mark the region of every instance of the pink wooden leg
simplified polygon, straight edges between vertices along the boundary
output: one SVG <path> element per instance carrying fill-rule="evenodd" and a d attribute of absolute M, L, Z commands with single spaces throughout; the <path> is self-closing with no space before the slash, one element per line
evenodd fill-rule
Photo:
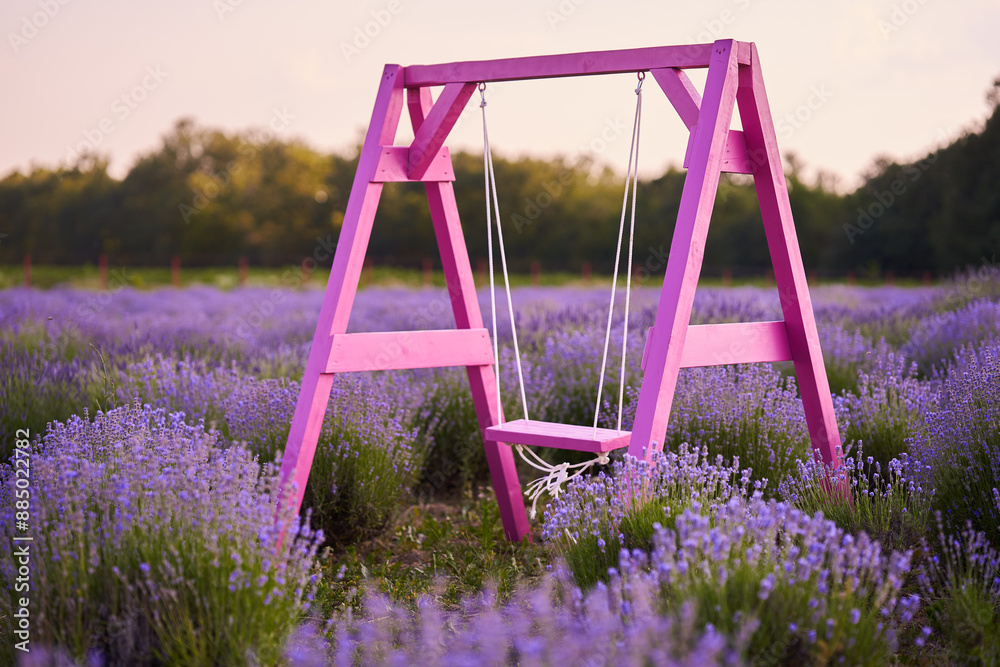
<path fill-rule="evenodd" d="M 484 327 L 476 293 L 472 271 L 451 182 L 427 182 L 425 186 L 437 241 L 441 254 L 443 269 L 458 329 Z M 511 446 L 483 440 L 492 481 L 498 502 L 506 537 L 512 541 L 520 541 L 530 530 L 522 492 Z M 467 373 L 482 434 L 487 427 L 501 423 L 502 407 L 496 401 L 496 379 L 492 366 L 467 366 Z M 431 107 L 430 91 L 426 88 L 408 90 L 408 107 L 416 133 Z"/>
<path fill-rule="evenodd" d="M 773 123 L 765 91 L 756 47 L 751 44 L 751 64 L 739 66 L 739 86 L 737 98 L 748 151 L 753 167 L 753 174 L 782 308 L 791 352 L 813 447 L 828 465 L 839 467 L 841 463 L 841 442 L 818 336 L 805 273 L 797 240 Z"/>
<path fill-rule="evenodd" d="M 690 165 L 684 186 L 657 311 L 654 328 L 657 334 L 650 343 L 629 450 L 630 455 L 649 459 L 654 450 L 662 449 L 694 299 L 703 259 L 706 238 L 719 180 L 721 159 L 727 139 L 737 91 L 737 54 L 733 40 L 720 40 L 714 44 Z"/>
<path fill-rule="evenodd" d="M 435 231 L 442 256 L 442 261 L 458 328 L 481 328 L 483 323 L 474 287 L 473 276 L 460 223 L 451 183 L 427 183 L 426 187 Z M 483 440 L 492 481 L 498 502 L 505 533 L 509 540 L 520 541 L 530 530 L 514 457 L 511 446 Z M 493 366 L 467 366 L 467 373 L 482 435 L 487 427 L 501 423 L 501 409 L 496 400 L 496 381 Z"/>
<path fill-rule="evenodd" d="M 400 66 L 390 65 L 385 68 L 346 210 L 317 327 L 314 336 L 288 438 L 281 467 L 282 484 L 295 483 L 295 490 L 289 490 L 286 502 L 294 513 L 299 512 L 332 386 L 333 374 L 326 374 L 333 334 L 345 333 L 382 188 L 381 183 L 372 183 L 383 142 L 392 144 L 403 103 L 403 70 Z"/>

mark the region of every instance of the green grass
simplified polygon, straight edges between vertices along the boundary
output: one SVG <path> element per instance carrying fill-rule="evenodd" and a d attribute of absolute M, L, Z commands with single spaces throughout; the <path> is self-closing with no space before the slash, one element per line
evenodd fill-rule
<path fill-rule="evenodd" d="M 414 604 L 420 595 L 431 592 L 449 605 L 458 605 L 462 597 L 477 594 L 489 586 L 496 590 L 501 600 L 507 600 L 519 587 L 529 586 L 540 577 L 551 560 L 547 550 L 536 541 L 508 542 L 504 536 L 499 511 L 491 489 L 484 488 L 474 496 L 470 493 L 456 503 L 419 504 L 410 507 L 402 514 L 387 537 L 371 540 L 330 554 L 322 564 L 323 574 L 316 600 L 326 615 L 349 606 L 359 612 L 365 586 L 374 586 L 399 601 Z"/>
<path fill-rule="evenodd" d="M 31 268 L 31 285 L 43 289 L 62 286 L 96 290 L 100 288 L 98 268 L 94 265 L 72 266 L 37 265 Z M 126 285 L 139 289 L 171 286 L 171 272 L 169 267 L 137 267 L 113 265 L 109 267 L 108 283 L 110 288 Z M 363 271 L 360 284 L 362 288 L 370 286 L 389 287 L 395 286 L 415 288 L 425 286 L 425 279 L 422 270 L 376 266 Z M 181 267 L 181 286 L 204 285 L 226 290 L 238 287 L 238 267 Z M 247 285 L 253 287 L 299 287 L 301 275 L 298 267 L 291 265 L 276 267 L 251 267 L 248 272 Z M 610 276 L 594 275 L 591 281 L 583 281 L 579 273 L 565 272 L 542 272 L 537 283 L 543 286 L 599 286 L 610 282 Z M 21 265 L 0 265 L 0 289 L 23 286 L 23 269 Z M 306 287 L 320 289 L 326 285 L 329 274 L 328 268 L 316 268 Z M 532 277 L 526 274 L 511 274 L 511 285 L 518 287 L 532 285 Z M 442 270 L 431 271 L 431 285 L 440 288 L 447 287 Z M 478 287 L 486 286 L 486 275 L 477 273 L 474 278 Z M 645 282 L 644 286 L 658 286 L 659 282 L 651 280 Z"/>
<path fill-rule="evenodd" d="M 92 264 L 78 265 L 34 265 L 31 269 L 31 282 L 33 287 L 46 289 L 61 286 L 95 290 L 100 289 L 98 266 Z M 140 289 L 171 286 L 171 269 L 167 266 L 127 266 L 110 264 L 108 281 L 110 288 L 125 285 Z M 181 265 L 181 286 L 204 285 L 226 290 L 238 287 L 238 268 L 234 266 L 198 267 Z M 426 284 L 422 270 L 380 266 L 375 266 L 362 272 L 361 287 L 375 286 L 384 287 L 394 286 L 421 287 Z M 299 286 L 300 270 L 296 265 L 273 267 L 250 266 L 246 285 L 264 287 Z M 538 285 L 549 287 L 560 286 L 599 287 L 610 283 L 610 274 L 593 274 L 590 280 L 584 281 L 579 272 L 543 270 L 538 279 Z M 23 268 L 21 264 L 0 264 L 0 289 L 23 286 Z M 742 287 L 774 288 L 774 282 L 760 275 L 732 278 L 729 286 Z M 330 269 L 321 267 L 314 270 L 307 287 L 321 289 L 326 285 Z M 512 286 L 522 287 L 533 285 L 530 274 L 512 273 L 510 277 Z M 726 285 L 720 277 L 704 276 L 699 284 L 704 287 L 722 287 Z M 446 287 L 443 271 L 437 269 L 431 272 L 431 286 Z M 642 287 L 657 288 L 662 284 L 662 277 L 653 277 L 634 284 Z M 856 284 L 862 287 L 884 286 L 881 280 L 859 280 Z M 918 280 L 897 280 L 896 287 L 920 287 Z M 475 283 L 480 289 L 487 284 L 486 274 L 475 272 Z M 810 281 L 810 286 L 843 283 L 838 279 Z"/>

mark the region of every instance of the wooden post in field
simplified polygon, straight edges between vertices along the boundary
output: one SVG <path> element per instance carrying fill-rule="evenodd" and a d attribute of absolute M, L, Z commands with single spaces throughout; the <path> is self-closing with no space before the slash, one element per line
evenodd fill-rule
<path fill-rule="evenodd" d="M 732 284 L 732 268 L 727 267 L 722 270 L 722 285 L 725 287 L 730 287 Z"/>
<path fill-rule="evenodd" d="M 373 262 L 369 257 L 364 264 L 363 279 L 362 283 L 367 286 L 372 286 L 374 281 L 373 272 Z"/>
<path fill-rule="evenodd" d="M 171 258 L 171 283 L 174 288 L 181 288 L 181 258 L 176 255 Z"/>
<path fill-rule="evenodd" d="M 23 281 L 24 287 L 29 288 L 31 287 L 31 254 L 26 254 L 23 259 Z"/>
<path fill-rule="evenodd" d="M 238 263 L 238 283 L 239 287 L 245 287 L 248 279 L 248 259 L 245 257 L 240 257 Z"/>
<path fill-rule="evenodd" d="M 583 262 L 581 269 L 581 278 L 584 285 L 590 285 L 592 278 L 592 266 L 590 262 Z"/>
<path fill-rule="evenodd" d="M 891 270 L 886 272 L 885 278 L 887 286 L 894 286 L 895 282 L 895 276 L 894 271 Z"/>
<path fill-rule="evenodd" d="M 482 286 L 487 285 L 487 270 L 488 268 L 486 259 L 480 257 L 477 262 L 475 282 Z"/>
<path fill-rule="evenodd" d="M 433 266 L 431 258 L 424 258 L 422 264 L 422 283 L 423 287 L 431 287 L 433 283 L 433 272 L 432 270 Z"/>
<path fill-rule="evenodd" d="M 108 290 L 108 258 L 106 254 L 102 254 L 99 256 L 98 267 L 98 277 L 99 289 L 103 291 Z"/>
<path fill-rule="evenodd" d="M 541 268 L 539 260 L 533 260 L 530 265 L 531 285 L 537 288 L 540 284 L 540 280 Z"/>
<path fill-rule="evenodd" d="M 307 287 L 310 283 L 313 269 L 315 264 L 311 257 L 310 257 L 303 260 L 300 265 L 301 283 L 302 287 Z"/>
<path fill-rule="evenodd" d="M 818 275 L 816 270 L 810 270 L 807 275 L 807 282 L 811 285 L 815 286 L 818 282 Z"/>
<path fill-rule="evenodd" d="M 930 287 L 932 284 L 932 276 L 930 271 L 924 271 L 922 277 L 922 282 L 925 287 Z"/>
<path fill-rule="evenodd" d="M 848 271 L 846 280 L 848 286 L 855 286 L 856 280 L 855 273 L 852 271 Z"/>

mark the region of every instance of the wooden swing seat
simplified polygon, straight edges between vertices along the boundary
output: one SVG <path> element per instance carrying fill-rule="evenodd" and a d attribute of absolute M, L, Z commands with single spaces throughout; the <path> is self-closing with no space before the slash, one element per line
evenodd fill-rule
<path fill-rule="evenodd" d="M 595 433 L 594 427 L 533 420 L 519 419 L 488 427 L 485 431 L 485 440 L 492 442 L 554 448 L 595 453 L 603 453 L 629 446 L 631 433 L 627 431 L 618 431 L 613 429 L 597 428 Z"/>

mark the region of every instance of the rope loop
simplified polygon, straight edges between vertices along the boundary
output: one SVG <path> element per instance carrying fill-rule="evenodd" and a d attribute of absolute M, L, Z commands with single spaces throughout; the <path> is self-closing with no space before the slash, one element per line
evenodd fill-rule
<path fill-rule="evenodd" d="M 564 484 L 587 472 L 593 465 L 598 464 L 604 465 L 609 462 L 608 453 L 602 452 L 592 459 L 576 464 L 565 462 L 553 465 L 545 461 L 532 450 L 517 443 L 514 448 L 520 457 L 530 466 L 545 474 L 528 484 L 524 494 L 532 500 L 530 516 L 533 520 L 537 513 L 537 502 L 543 493 L 547 493 L 553 497 L 558 498 Z"/>
<path fill-rule="evenodd" d="M 638 95 L 641 94 L 642 85 L 646 75 L 645 71 L 639 71 L 637 75 L 638 79 L 638 85 L 634 92 Z"/>
<path fill-rule="evenodd" d="M 485 82 L 480 82 L 478 86 L 479 91 L 481 96 L 481 101 L 480 108 L 484 108 L 488 105 L 485 99 L 485 92 L 486 86 Z"/>

